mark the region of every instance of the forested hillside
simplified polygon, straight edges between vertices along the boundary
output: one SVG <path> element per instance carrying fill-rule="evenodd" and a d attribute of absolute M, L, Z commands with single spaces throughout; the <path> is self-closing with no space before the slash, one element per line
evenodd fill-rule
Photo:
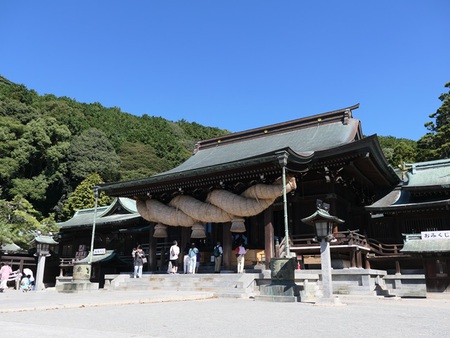
<path fill-rule="evenodd" d="M 41 217 L 54 213 L 57 220 L 64 219 L 71 210 L 67 208 L 68 198 L 81 182 L 93 173 L 100 174 L 100 180 L 105 182 L 143 178 L 172 168 L 187 159 L 191 154 L 197 141 L 224 135 L 229 131 L 204 126 L 186 121 L 171 122 L 162 118 L 144 115 L 139 117 L 123 112 L 118 107 L 107 108 L 98 103 L 87 104 L 65 97 L 57 97 L 53 95 L 40 95 L 22 85 L 17 85 L 0 76 L 0 200 L 11 201 L 17 196 L 29 201 Z"/>

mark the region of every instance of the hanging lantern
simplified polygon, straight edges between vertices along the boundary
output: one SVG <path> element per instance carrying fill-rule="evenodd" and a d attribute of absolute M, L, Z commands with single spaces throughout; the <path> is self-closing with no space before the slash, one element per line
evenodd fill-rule
<path fill-rule="evenodd" d="M 206 234 L 205 232 L 204 225 L 202 224 L 196 224 L 192 226 L 192 229 L 191 238 L 206 238 Z"/>
<path fill-rule="evenodd" d="M 245 220 L 242 218 L 236 218 L 232 220 L 232 224 L 230 230 L 231 232 L 240 233 L 246 232 L 245 223 L 244 224 Z"/>
<path fill-rule="evenodd" d="M 155 228 L 153 237 L 158 238 L 166 238 L 168 237 L 167 230 L 167 226 L 160 223 L 159 223 L 155 225 Z"/>

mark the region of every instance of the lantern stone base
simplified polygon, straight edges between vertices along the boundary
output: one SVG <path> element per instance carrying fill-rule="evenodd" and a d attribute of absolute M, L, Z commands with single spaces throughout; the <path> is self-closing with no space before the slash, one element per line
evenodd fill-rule
<path fill-rule="evenodd" d="M 317 305 L 329 305 L 333 306 L 340 305 L 346 305 L 342 303 L 341 303 L 340 299 L 336 297 L 332 297 L 328 298 L 322 297 L 324 298 L 318 298 L 315 302 L 314 304 Z"/>
<path fill-rule="evenodd" d="M 56 291 L 64 293 L 75 293 L 81 291 L 95 291 L 99 289 L 99 283 L 93 283 L 89 281 L 70 281 L 68 282 L 60 282 L 55 285 L 55 287 Z"/>
<path fill-rule="evenodd" d="M 269 285 L 260 285 L 260 295 L 255 296 L 255 300 L 277 302 L 300 302 L 300 287 L 295 284 L 273 284 Z"/>
<path fill-rule="evenodd" d="M 295 302 L 300 301 L 300 287 L 295 282 L 295 267 L 297 266 L 295 258 L 272 258 L 270 262 L 271 278 L 271 284 L 267 285 L 260 285 L 260 296 L 255 296 L 255 300 L 262 300 L 276 302 Z"/>

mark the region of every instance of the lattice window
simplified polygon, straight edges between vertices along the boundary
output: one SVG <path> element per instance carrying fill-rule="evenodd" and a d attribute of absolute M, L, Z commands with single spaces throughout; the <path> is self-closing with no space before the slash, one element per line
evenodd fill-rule
<path fill-rule="evenodd" d="M 435 231 L 444 229 L 444 223 L 442 218 L 420 218 L 418 219 L 408 219 L 404 220 L 402 227 L 402 233 L 409 233 L 407 234 L 419 233 L 423 231 Z"/>

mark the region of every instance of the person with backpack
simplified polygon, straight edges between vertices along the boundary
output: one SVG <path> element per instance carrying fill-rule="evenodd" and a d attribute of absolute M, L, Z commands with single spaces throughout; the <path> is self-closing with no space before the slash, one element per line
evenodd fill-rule
<path fill-rule="evenodd" d="M 217 242 L 217 244 L 214 248 L 213 251 L 215 266 L 214 272 L 216 273 L 220 273 L 221 269 L 222 259 L 223 254 L 223 250 L 220 242 Z"/>

